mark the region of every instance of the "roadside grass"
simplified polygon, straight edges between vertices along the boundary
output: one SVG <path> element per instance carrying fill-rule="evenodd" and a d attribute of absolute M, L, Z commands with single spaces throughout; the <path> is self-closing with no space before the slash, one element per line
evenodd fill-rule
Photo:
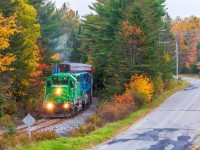
<path fill-rule="evenodd" d="M 180 76 L 193 78 L 200 78 L 200 75 L 198 74 L 180 74 Z"/>
<path fill-rule="evenodd" d="M 142 107 L 138 110 L 134 112 L 128 117 L 127 118 L 120 121 L 114 122 L 116 123 L 111 123 L 102 128 L 100 128 L 89 134 L 86 134 L 82 136 L 73 138 L 63 138 L 65 137 L 54 139 L 56 140 L 48 140 L 40 142 L 36 144 L 33 144 L 27 147 L 19 147 L 15 149 L 18 150 L 66 150 L 70 149 L 75 150 L 81 150 L 86 149 L 99 144 L 110 139 L 125 130 L 129 127 L 134 123 L 145 116 L 152 111 L 168 98 L 168 97 L 172 95 L 176 92 L 180 90 L 189 85 L 189 83 L 183 82 L 183 84 L 181 84 L 173 88 L 154 98 L 153 102 L 146 105 Z"/>

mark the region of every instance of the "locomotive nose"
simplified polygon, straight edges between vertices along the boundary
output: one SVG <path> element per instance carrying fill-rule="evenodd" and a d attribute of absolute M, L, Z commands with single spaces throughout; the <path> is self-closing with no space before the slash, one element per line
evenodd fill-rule
<path fill-rule="evenodd" d="M 61 95 L 62 91 L 62 89 L 60 88 L 56 88 L 56 93 L 57 95 Z"/>

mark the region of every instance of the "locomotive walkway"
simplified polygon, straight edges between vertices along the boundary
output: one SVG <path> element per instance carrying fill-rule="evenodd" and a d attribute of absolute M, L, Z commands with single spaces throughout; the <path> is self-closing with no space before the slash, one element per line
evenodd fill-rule
<path fill-rule="evenodd" d="M 182 78 L 191 83 L 191 86 L 175 94 L 167 99 L 167 100 L 151 113 L 133 125 L 126 131 L 122 133 L 113 139 L 96 147 L 93 148 L 93 150 L 185 150 L 190 149 L 193 144 L 193 142 L 199 140 L 199 136 L 196 134 L 200 133 L 200 80 L 198 79 L 186 78 Z"/>

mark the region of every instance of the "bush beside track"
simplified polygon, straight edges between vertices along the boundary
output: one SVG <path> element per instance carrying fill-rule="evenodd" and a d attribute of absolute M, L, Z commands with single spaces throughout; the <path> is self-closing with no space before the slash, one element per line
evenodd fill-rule
<path fill-rule="evenodd" d="M 82 126 L 78 129 L 73 131 L 72 133 L 73 135 L 78 137 L 70 138 L 59 138 L 52 140 L 43 141 L 38 143 L 37 144 L 33 142 L 29 144 L 25 144 L 24 147 L 19 147 L 15 149 L 20 150 L 50 150 L 57 149 L 62 150 L 71 149 L 75 150 L 84 149 L 94 146 L 107 140 L 115 136 L 119 133 L 125 130 L 132 125 L 132 124 L 146 115 L 159 105 L 168 97 L 178 91 L 189 85 L 188 83 L 184 82 L 178 82 L 178 85 L 164 92 L 158 96 L 154 97 L 153 101 L 143 106 L 138 110 L 134 112 L 129 114 L 125 119 L 112 123 L 107 122 L 104 124 L 99 124 L 98 126 L 104 126 L 104 127 L 96 129 L 97 125 L 95 125 L 98 121 L 94 119 L 93 120 L 94 124 L 90 123 L 92 122 L 92 118 L 90 118 L 89 124 Z M 119 119 L 121 119 L 119 115 Z M 92 132 L 89 134 L 87 133 Z M 115 121 L 117 120 L 112 120 Z"/>

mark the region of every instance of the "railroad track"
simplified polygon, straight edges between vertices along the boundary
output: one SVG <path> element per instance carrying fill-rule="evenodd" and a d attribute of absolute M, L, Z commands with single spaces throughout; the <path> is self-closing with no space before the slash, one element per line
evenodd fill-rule
<path fill-rule="evenodd" d="M 64 120 L 62 119 L 50 119 L 52 120 L 48 119 L 42 119 L 37 121 L 31 126 L 30 130 L 31 128 L 31 132 L 35 132 L 41 129 L 47 128 L 48 127 L 52 125 L 58 124 L 60 122 Z M 15 129 L 17 130 L 17 134 L 19 134 L 27 132 L 28 127 L 25 125 L 20 125 L 22 126 L 19 126 Z M 1 131 L 0 133 L 0 137 L 1 137 L 7 132 L 5 131 Z"/>
<path fill-rule="evenodd" d="M 61 118 L 47 119 L 41 119 L 36 121 L 30 128 L 30 129 L 32 133 L 34 132 L 38 132 L 57 124 L 61 123 L 62 121 L 66 121 L 67 119 L 71 119 L 84 112 L 88 110 L 88 107 L 87 109 L 83 109 L 79 108 L 78 112 L 73 116 L 69 116 L 65 118 Z M 24 123 L 23 125 L 21 125 L 16 128 L 17 132 L 17 134 L 21 134 L 27 132 L 28 128 Z M 2 137 L 6 132 L 7 131 L 0 131 L 0 137 Z"/>

